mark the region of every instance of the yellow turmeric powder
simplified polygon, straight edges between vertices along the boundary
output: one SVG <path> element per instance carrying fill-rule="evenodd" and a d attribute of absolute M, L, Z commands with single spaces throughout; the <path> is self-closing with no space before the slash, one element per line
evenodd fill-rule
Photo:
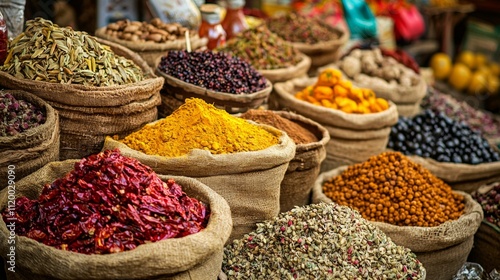
<path fill-rule="evenodd" d="M 201 99 L 189 98 L 186 102 L 169 116 L 154 123 L 145 126 L 140 130 L 129 135 L 120 141 L 133 149 L 151 155 L 158 155 L 168 157 L 177 157 L 185 155 L 194 149 L 202 149 L 207 150 L 214 154 L 221 154 L 262 150 L 278 143 L 279 137 L 254 124 L 249 123 L 243 119 L 232 116 L 225 111 L 217 108 Z"/>

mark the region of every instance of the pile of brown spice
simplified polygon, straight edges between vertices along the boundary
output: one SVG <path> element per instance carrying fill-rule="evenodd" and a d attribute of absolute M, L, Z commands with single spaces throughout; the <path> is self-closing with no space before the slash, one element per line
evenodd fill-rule
<path fill-rule="evenodd" d="M 402 154 L 398 152 L 387 152 L 372 157 L 365 162 L 350 166 L 341 174 L 324 182 L 323 187 L 324 194 L 338 204 L 348 206 L 359 211 L 367 220 L 383 222 L 401 226 L 413 226 L 430 227 L 437 226 L 447 221 L 458 219 L 462 214 L 465 208 L 463 195 L 452 192 L 451 187 L 435 176 L 422 166 L 413 162 Z"/>
<path fill-rule="evenodd" d="M 274 127 L 280 130 L 285 131 L 290 138 L 297 144 L 305 144 L 319 141 L 318 138 L 310 131 L 299 124 L 291 120 L 285 118 L 271 111 L 267 110 L 257 110 L 253 109 L 248 111 L 241 115 L 241 119 L 242 118 L 254 121 L 261 124 L 266 124 Z"/>

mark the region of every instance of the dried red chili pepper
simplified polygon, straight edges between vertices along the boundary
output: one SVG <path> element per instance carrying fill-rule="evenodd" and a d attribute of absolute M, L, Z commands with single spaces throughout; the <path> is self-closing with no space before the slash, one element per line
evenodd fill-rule
<path fill-rule="evenodd" d="M 74 170 L 44 187 L 37 201 L 22 197 L 16 199 L 16 234 L 26 236 L 50 246 L 65 250 L 88 254 L 105 254 L 131 250 L 148 241 L 152 242 L 172 238 L 177 238 L 196 233 L 207 226 L 209 215 L 209 207 L 194 198 L 189 197 L 173 179 L 163 182 L 151 169 L 134 159 L 122 156 L 118 150 L 110 150 L 84 158 L 75 164 Z M 7 223 L 8 212 L 6 208 L 2 213 L 3 218 Z"/>

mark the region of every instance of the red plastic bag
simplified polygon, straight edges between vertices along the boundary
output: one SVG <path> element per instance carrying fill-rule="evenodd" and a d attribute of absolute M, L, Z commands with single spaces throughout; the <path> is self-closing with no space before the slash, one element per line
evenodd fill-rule
<path fill-rule="evenodd" d="M 397 40 L 413 41 L 419 38 L 425 31 L 425 25 L 423 17 L 416 6 L 405 2 L 404 0 L 396 1 L 370 0 L 369 3 L 375 14 L 379 16 L 387 16 L 392 18 L 394 22 L 394 32 Z"/>
<path fill-rule="evenodd" d="M 413 41 L 419 38 L 423 34 L 425 30 L 425 26 L 423 18 L 421 14 L 418 10 L 416 6 L 408 4 L 402 4 L 397 9 L 392 12 L 392 16 L 394 23 L 395 33 L 397 41 L 398 40 L 402 39 L 406 41 Z"/>

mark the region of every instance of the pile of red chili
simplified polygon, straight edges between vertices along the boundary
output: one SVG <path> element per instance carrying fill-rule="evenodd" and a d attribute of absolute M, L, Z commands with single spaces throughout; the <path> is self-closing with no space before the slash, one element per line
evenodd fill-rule
<path fill-rule="evenodd" d="M 151 169 L 134 159 L 122 156 L 118 150 L 110 150 L 84 158 L 75 164 L 74 169 L 64 177 L 44 186 L 38 200 L 31 200 L 26 197 L 16 198 L 16 234 L 28 237 L 50 246 L 65 250 L 88 254 L 105 254 L 131 250 L 144 243 L 185 236 L 196 233 L 207 226 L 209 215 L 209 208 L 196 199 L 187 196 L 173 179 L 163 182 Z M 2 214 L 5 222 L 10 217 L 6 208 Z"/>

